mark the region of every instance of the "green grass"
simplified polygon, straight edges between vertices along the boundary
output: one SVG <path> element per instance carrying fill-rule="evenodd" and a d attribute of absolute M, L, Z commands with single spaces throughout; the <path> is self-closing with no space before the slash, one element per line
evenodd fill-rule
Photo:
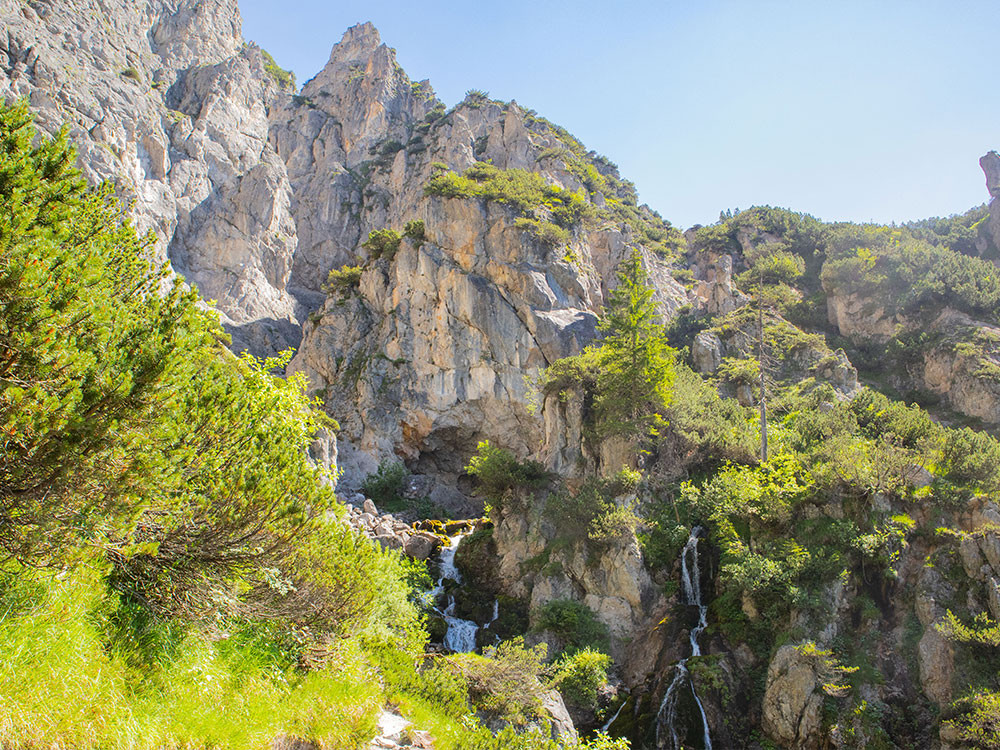
<path fill-rule="evenodd" d="M 182 637 L 173 650 L 145 667 L 130 666 L 127 652 L 108 646 L 102 600 L 106 593 L 95 570 L 62 577 L 46 575 L 37 578 L 38 587 L 15 603 L 9 591 L 4 597 L 0 622 L 0 746 L 22 748 L 100 748 L 108 750 L 175 747 L 236 748 L 266 747 L 276 735 L 287 734 L 319 740 L 325 747 L 346 748 L 362 746 L 374 735 L 376 718 L 384 700 L 379 686 L 370 676 L 367 661 L 354 643 L 347 640 L 324 669 L 307 673 L 275 667 L 250 647 L 227 647 L 221 632 L 214 639 L 193 631 Z"/>

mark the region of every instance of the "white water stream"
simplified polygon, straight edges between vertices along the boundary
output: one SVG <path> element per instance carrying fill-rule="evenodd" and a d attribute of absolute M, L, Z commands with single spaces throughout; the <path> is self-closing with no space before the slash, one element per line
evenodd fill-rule
<path fill-rule="evenodd" d="M 700 713 L 703 731 L 703 743 L 705 750 L 712 750 L 709 727 L 703 706 L 696 692 L 686 665 L 689 657 L 680 660 L 675 666 L 675 674 L 667 690 L 657 715 L 656 734 L 657 747 L 667 750 L 681 750 L 682 746 L 676 723 L 680 690 L 685 681 L 690 685 L 691 693 Z M 685 603 L 691 606 L 697 606 L 699 613 L 698 623 L 690 632 L 691 656 L 701 656 L 701 651 L 698 638 L 707 626 L 707 606 L 702 603 L 700 587 L 700 572 L 697 546 L 702 528 L 696 525 L 692 530 L 688 540 L 681 554 L 682 580 Z"/>
<path fill-rule="evenodd" d="M 455 652 L 470 652 L 475 650 L 476 644 L 476 636 L 479 626 L 474 622 L 455 617 L 455 599 L 453 594 L 448 594 L 448 600 L 445 609 L 441 613 L 447 623 L 447 629 L 443 644 L 448 649 Z M 461 576 L 454 562 L 455 553 L 461 540 L 465 535 L 461 534 L 449 539 L 449 545 L 440 549 L 440 571 L 441 575 L 432 594 L 435 600 L 445 590 L 444 581 L 449 580 L 461 583 Z"/>

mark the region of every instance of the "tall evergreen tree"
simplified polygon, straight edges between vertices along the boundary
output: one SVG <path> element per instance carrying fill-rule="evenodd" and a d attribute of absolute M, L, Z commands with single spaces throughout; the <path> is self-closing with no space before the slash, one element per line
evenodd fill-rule
<path fill-rule="evenodd" d="M 654 292 L 638 251 L 634 251 L 623 261 L 618 272 L 618 285 L 610 294 L 597 329 L 603 334 L 600 349 L 600 367 L 594 404 L 597 414 L 598 429 L 605 434 L 637 434 L 656 426 L 662 420 L 661 413 L 670 402 L 674 378 L 673 351 L 669 345 L 653 298 Z"/>

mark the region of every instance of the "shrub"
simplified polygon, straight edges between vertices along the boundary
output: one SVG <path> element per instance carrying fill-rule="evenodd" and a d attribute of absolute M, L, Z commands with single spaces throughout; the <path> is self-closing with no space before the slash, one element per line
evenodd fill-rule
<path fill-rule="evenodd" d="M 141 82 L 142 77 L 139 71 L 133 66 L 129 66 L 121 71 L 121 75 L 124 77 L 137 82 Z"/>
<path fill-rule="evenodd" d="M 477 478 L 487 497 L 492 501 L 499 504 L 512 489 L 519 488 L 531 488 L 538 487 L 545 481 L 546 473 L 541 464 L 535 461 L 520 462 L 509 450 L 493 446 L 488 440 L 478 443 L 476 455 L 471 458 L 465 470 L 471 475 Z"/>
<path fill-rule="evenodd" d="M 515 227 L 528 232 L 534 236 L 543 243 L 553 247 L 558 247 L 567 244 L 570 239 L 570 235 L 569 231 L 551 222 L 535 220 L 535 219 L 519 218 L 515 220 Z"/>
<path fill-rule="evenodd" d="M 942 462 L 948 479 L 956 483 L 976 486 L 990 492 L 996 491 L 1000 486 L 1000 442 L 985 432 L 978 432 L 968 428 L 947 430 L 943 450 Z"/>
<path fill-rule="evenodd" d="M 571 654 L 565 653 L 555 661 L 552 667 L 552 683 L 567 701 L 581 708 L 593 710 L 597 705 L 598 692 L 607 682 L 607 673 L 611 663 L 611 657 L 588 647 Z"/>
<path fill-rule="evenodd" d="M 363 266 L 345 266 L 338 269 L 334 269 L 330 271 L 325 288 L 328 293 L 335 293 L 342 297 L 346 297 L 358 289 L 363 271 Z"/>
<path fill-rule="evenodd" d="M 749 358 L 744 359 L 724 357 L 716 373 L 720 378 L 735 385 L 757 385 L 760 380 L 760 366 L 758 360 Z"/>
<path fill-rule="evenodd" d="M 408 238 L 417 244 L 423 243 L 426 239 L 425 230 L 425 225 L 423 220 L 411 220 L 404 226 L 404 236 Z"/>
<path fill-rule="evenodd" d="M 227 610 L 250 614 L 273 606 L 272 594 L 290 577 L 297 548 L 309 534 L 322 528 L 324 514 L 336 505 L 333 490 L 322 483 L 323 473 L 309 462 L 308 451 L 316 429 L 325 422 L 306 398 L 304 377 L 276 378 L 270 372 L 285 365 L 289 356 L 260 361 L 247 354 L 239 358 L 212 350 L 190 352 L 171 374 L 173 388 L 163 406 L 167 418 L 137 442 L 132 460 L 143 462 L 131 485 L 143 490 L 143 503 L 130 508 L 137 521 L 135 529 L 111 537 L 105 548 L 113 563 L 112 586 L 125 597 L 137 599 L 158 612 L 205 620 Z"/>
<path fill-rule="evenodd" d="M 157 460 L 142 437 L 144 424 L 170 420 L 172 375 L 199 346 L 210 347 L 222 333 L 212 316 L 196 309 L 196 296 L 175 283 L 165 296 L 158 291 L 167 271 L 152 264 L 154 238 L 138 239 L 108 187 L 90 191 L 73 166 L 76 155 L 64 136 L 37 140 L 27 103 L 0 106 L 0 142 L 4 143 L 0 172 L 0 300 L 3 357 L 0 361 L 0 433 L 0 558 L 30 559 L 34 565 L 71 554 L 80 539 L 103 539 L 107 533 L 126 533 L 137 497 L 160 491 L 154 478 L 146 484 L 140 473 L 148 462 Z"/>
<path fill-rule="evenodd" d="M 608 502 L 603 505 L 601 509 L 591 522 L 588 529 L 588 539 L 593 542 L 610 545 L 623 543 L 635 536 L 636 532 L 642 521 L 636 513 L 632 504 L 622 505 L 612 502 Z"/>
<path fill-rule="evenodd" d="M 636 492 L 642 480 L 642 473 L 638 470 L 632 469 L 627 466 L 623 466 L 619 471 L 608 479 L 607 489 L 612 496 L 617 497 L 622 495 Z"/>
<path fill-rule="evenodd" d="M 532 629 L 537 632 L 550 631 L 560 639 L 564 645 L 564 651 L 570 654 L 588 648 L 603 651 L 608 650 L 610 635 L 607 626 L 600 622 L 592 610 L 581 602 L 567 599 L 558 599 L 551 601 L 537 609 L 533 614 L 534 625 Z"/>
<path fill-rule="evenodd" d="M 402 236 L 397 232 L 390 229 L 378 229 L 370 232 L 367 239 L 361 246 L 369 251 L 374 259 L 384 258 L 391 262 L 398 251 Z"/>
<path fill-rule="evenodd" d="M 967 698 L 957 701 L 953 706 L 950 713 L 959 715 L 943 722 L 957 730 L 958 738 L 973 747 L 983 750 L 1000 750 L 1000 693 L 982 690 Z"/>
<path fill-rule="evenodd" d="M 275 60 L 265 49 L 261 48 L 260 51 L 264 61 L 264 66 L 267 73 L 282 90 L 294 91 L 296 87 L 296 78 L 294 72 L 283 69 L 277 64 Z"/>
<path fill-rule="evenodd" d="M 403 502 L 402 496 L 404 483 L 409 474 L 404 464 L 398 461 L 384 460 L 379 466 L 376 472 L 368 475 L 361 485 L 362 492 L 374 501 L 377 507 L 381 509 L 385 506 L 397 506 Z"/>
<path fill-rule="evenodd" d="M 477 89 L 467 90 L 465 96 L 464 103 L 471 108 L 479 108 L 491 102 L 490 101 L 488 92 Z"/>
<path fill-rule="evenodd" d="M 542 699 L 545 689 L 540 679 L 547 648 L 544 643 L 527 648 L 522 637 L 518 637 L 483 649 L 483 655 L 463 654 L 452 657 L 453 661 L 460 669 L 468 685 L 470 702 L 476 710 L 484 712 L 490 717 L 508 722 L 515 726 L 523 726 L 541 715 Z"/>
<path fill-rule="evenodd" d="M 994 649 L 1000 646 L 1000 624 L 993 620 L 985 613 L 978 613 L 970 626 L 965 624 L 955 616 L 951 610 L 947 610 L 943 619 L 935 625 L 935 629 L 944 637 L 951 641 L 964 644 L 969 644 L 990 649 Z"/>
<path fill-rule="evenodd" d="M 479 197 L 489 201 L 509 205 L 526 217 L 544 221 L 546 215 L 551 216 L 555 223 L 564 228 L 594 219 L 595 209 L 581 194 L 568 191 L 556 185 L 550 185 L 541 174 L 523 169 L 500 169 L 488 162 L 477 162 L 461 176 L 449 171 L 438 171 L 425 186 L 425 194 L 456 198 Z"/>

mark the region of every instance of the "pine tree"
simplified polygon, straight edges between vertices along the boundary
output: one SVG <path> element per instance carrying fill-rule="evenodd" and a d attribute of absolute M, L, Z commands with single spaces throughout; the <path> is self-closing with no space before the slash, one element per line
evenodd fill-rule
<path fill-rule="evenodd" d="M 634 250 L 622 263 L 618 273 L 618 285 L 611 293 L 597 329 L 603 334 L 599 351 L 600 366 L 594 403 L 599 431 L 605 434 L 638 434 L 653 427 L 662 420 L 661 412 L 670 402 L 674 377 L 673 352 L 669 345 L 653 299 L 653 291 L 639 252 Z"/>
<path fill-rule="evenodd" d="M 74 167 L 75 155 L 63 132 L 54 139 L 37 139 L 26 102 L 0 106 L 0 550 L 20 559 L 63 546 L 65 532 L 86 537 L 113 515 L 122 484 L 132 476 L 127 424 L 155 407 L 161 375 L 174 358 L 185 329 L 180 321 L 194 312 L 194 295 L 182 293 L 178 285 L 165 297 L 158 292 L 164 271 L 151 263 L 151 238 L 141 239 L 121 216 L 121 208 L 108 187 L 90 191 Z"/>

